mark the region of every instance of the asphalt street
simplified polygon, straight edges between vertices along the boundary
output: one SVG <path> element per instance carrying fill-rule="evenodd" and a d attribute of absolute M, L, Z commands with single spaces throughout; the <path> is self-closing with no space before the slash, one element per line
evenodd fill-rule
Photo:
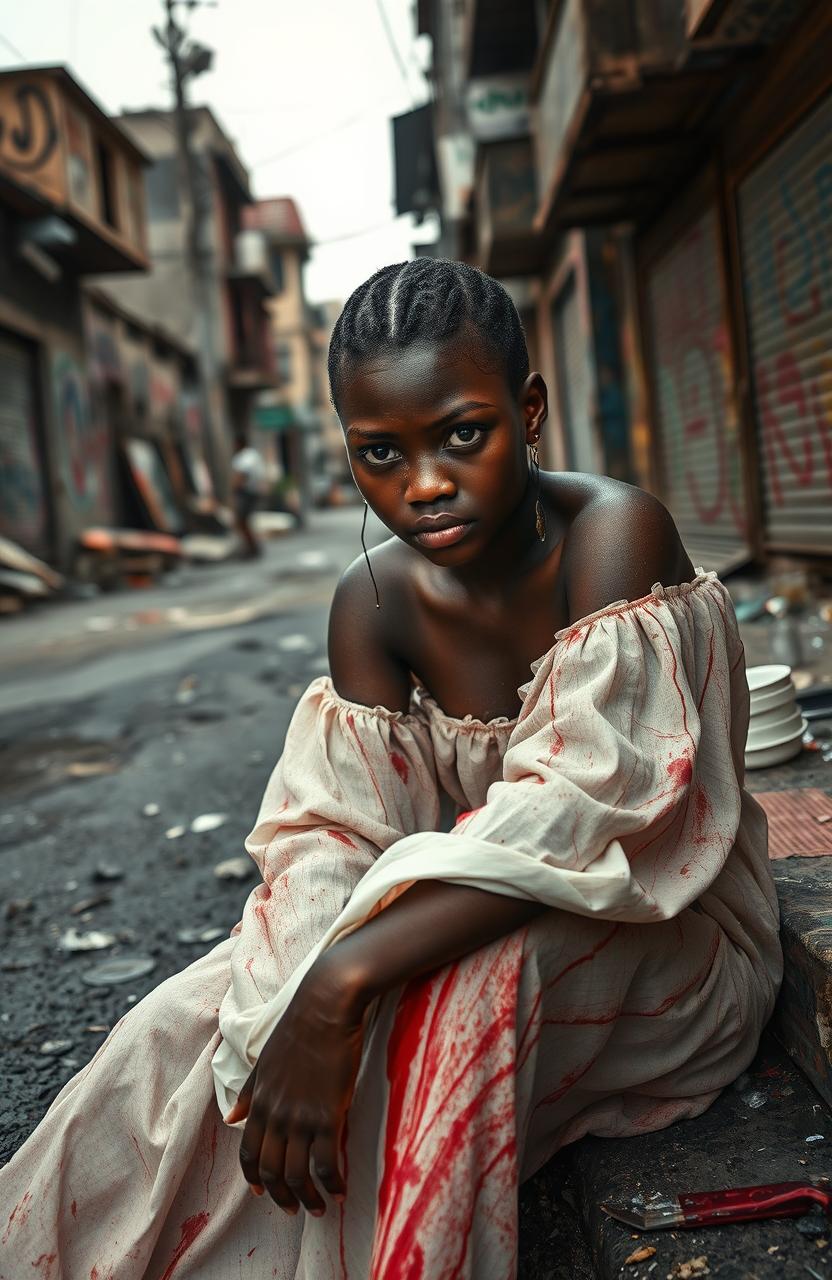
<path fill-rule="evenodd" d="M 154 589 L 49 605 L 0 623 L 0 887 L 4 904 L 0 946 L 3 1095 L 0 1104 L 0 1159 L 5 1160 L 33 1128 L 60 1087 L 89 1059 L 117 1018 L 152 987 L 206 951 L 235 925 L 254 880 L 218 879 L 215 864 L 240 855 L 298 696 L 313 677 L 326 672 L 326 626 L 329 600 L 340 572 L 359 550 L 360 512 L 350 508 L 315 516 L 308 530 L 273 541 L 262 561 L 190 568 Z M 111 985 L 88 986 L 84 976 L 104 961 L 136 957 L 153 963 L 144 976 Z M 112 944 L 93 951 L 66 950 L 69 933 L 109 935 Z M 224 815 L 221 824 L 200 833 L 190 830 L 193 820 L 207 814 Z"/>
<path fill-rule="evenodd" d="M 3 996 L 0 1017 L 0 1166 L 12 1155 L 36 1125 L 60 1088 L 89 1060 L 119 1017 L 156 985 L 203 954 L 236 925 L 256 872 L 243 847 L 298 697 L 312 678 L 327 671 L 326 634 L 329 601 L 340 574 L 360 550 L 360 509 L 350 508 L 315 515 L 306 530 L 272 541 L 262 561 L 189 568 L 151 589 L 57 603 L 0 621 L 0 968 Z M 561 1174 L 554 1167 L 547 1181 L 528 1185 L 521 1197 L 521 1274 L 525 1280 L 580 1279 L 591 1274 L 574 1210 L 560 1199 Z M 144 973 L 124 981 L 88 986 L 91 972 L 110 960 L 143 962 Z M 248 864 L 246 880 L 217 878 L 216 865 L 242 855 Z M 104 935 L 101 950 L 67 950 L 88 934 Z M 387 534 L 371 520 L 367 540 L 370 546 Z"/>

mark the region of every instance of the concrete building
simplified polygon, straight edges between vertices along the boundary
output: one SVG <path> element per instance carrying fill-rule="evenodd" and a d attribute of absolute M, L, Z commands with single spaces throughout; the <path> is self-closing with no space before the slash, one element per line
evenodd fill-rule
<path fill-rule="evenodd" d="M 280 386 L 259 394 L 255 418 L 261 449 L 273 465 L 279 486 L 297 494 L 301 512 L 327 488 L 326 456 L 322 440 L 323 429 L 320 372 L 319 318 L 307 300 L 304 285 L 304 266 L 308 258 L 310 241 L 295 201 L 288 197 L 276 197 L 258 201 L 244 210 L 244 225 L 252 233 L 266 237 L 269 268 L 276 290 L 267 303 Z"/>
<path fill-rule="evenodd" d="M 174 330 L 194 350 L 205 337 L 200 323 L 206 319 L 216 372 L 208 392 L 209 422 L 205 427 L 204 452 L 217 494 L 227 498 L 234 431 L 250 428 L 256 395 L 278 384 L 266 303 L 274 289 L 261 239 L 245 231 L 244 213 L 253 203 L 247 172 L 233 145 L 209 109 L 203 106 L 189 110 L 191 145 L 199 176 L 203 234 L 200 248 L 211 303 L 208 316 L 203 318 L 188 269 L 182 180 L 172 112 L 152 109 L 124 113 L 117 122 L 150 159 L 145 181 L 148 217 L 149 272 L 140 277 L 115 278 L 100 283 L 110 296 L 149 323 L 163 324 Z"/>
<path fill-rule="evenodd" d="M 669 506 L 696 562 L 718 570 L 779 554 L 832 559 L 832 206 L 829 199 L 832 156 L 832 11 L 822 0 L 621 0 L 525 0 L 509 7 L 497 0 L 470 0 L 458 5 L 419 0 L 416 25 L 433 39 L 435 149 L 441 189 L 442 251 L 474 262 L 505 281 L 521 307 L 536 362 L 549 381 L 552 403 L 547 461 L 553 466 L 608 472 L 653 488 Z"/>
<path fill-rule="evenodd" d="M 87 377 L 83 278 L 92 274 L 143 271 L 148 265 L 143 182 L 144 152 L 98 106 L 64 67 L 29 68 L 0 72 L 0 534 L 63 569 L 72 564 L 80 531 L 94 524 L 114 524 L 120 516 L 116 425 L 104 398 L 91 395 Z"/>

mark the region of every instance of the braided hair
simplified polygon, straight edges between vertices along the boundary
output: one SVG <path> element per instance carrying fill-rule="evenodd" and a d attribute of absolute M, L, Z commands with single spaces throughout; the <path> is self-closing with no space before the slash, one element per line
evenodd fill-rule
<path fill-rule="evenodd" d="M 473 267 L 453 260 L 419 258 L 381 268 L 351 294 L 334 328 L 329 346 L 328 367 L 332 399 L 337 408 L 338 383 L 346 368 L 380 352 L 404 348 L 418 342 L 443 342 L 467 326 L 474 329 L 504 368 L 511 391 L 516 395 L 529 372 L 529 360 L 522 324 L 511 297 L 499 282 Z"/>

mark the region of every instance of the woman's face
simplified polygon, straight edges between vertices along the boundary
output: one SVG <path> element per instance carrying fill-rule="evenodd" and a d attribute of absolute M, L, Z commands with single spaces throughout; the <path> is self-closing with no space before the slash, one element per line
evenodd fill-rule
<path fill-rule="evenodd" d="M 464 343 L 452 340 L 444 343 L 426 343 L 369 358 L 345 372 L 339 397 L 339 411 L 354 479 L 369 505 L 389 530 L 432 561 L 449 567 L 468 564 L 480 557 L 503 529 L 526 495 L 528 480 L 527 444 L 538 438 L 546 413 L 546 390 L 540 375 L 530 375 L 519 395 L 512 394 L 502 369 L 487 373 L 466 352 Z"/>

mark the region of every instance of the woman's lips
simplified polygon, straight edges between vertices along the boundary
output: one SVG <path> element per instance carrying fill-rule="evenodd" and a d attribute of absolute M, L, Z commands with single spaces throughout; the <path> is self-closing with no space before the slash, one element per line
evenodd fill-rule
<path fill-rule="evenodd" d="M 473 522 L 460 522 L 441 529 L 431 530 L 422 530 L 415 533 L 414 540 L 421 545 L 429 549 L 443 548 L 455 544 L 463 538 L 471 527 Z"/>

